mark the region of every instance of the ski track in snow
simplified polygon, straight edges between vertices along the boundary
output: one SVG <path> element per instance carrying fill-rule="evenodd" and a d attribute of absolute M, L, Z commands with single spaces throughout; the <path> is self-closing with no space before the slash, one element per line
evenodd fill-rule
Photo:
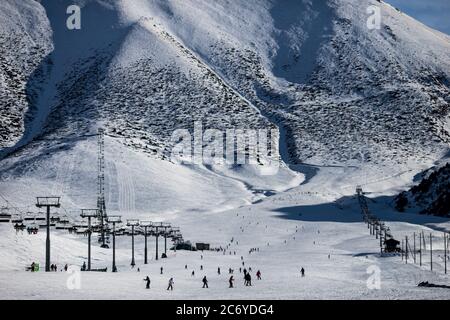
<path fill-rule="evenodd" d="M 120 164 L 117 168 L 118 175 L 119 189 L 119 210 L 126 213 L 131 214 L 136 211 L 136 196 L 135 191 L 134 182 L 132 178 L 129 173 L 129 171 L 125 164 Z"/>

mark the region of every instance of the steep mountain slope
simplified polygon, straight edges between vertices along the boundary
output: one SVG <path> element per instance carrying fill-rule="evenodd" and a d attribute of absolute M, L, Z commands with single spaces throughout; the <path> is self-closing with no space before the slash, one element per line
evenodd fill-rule
<path fill-rule="evenodd" d="M 404 213 L 408 207 L 408 210 L 418 210 L 422 213 L 446 217 L 450 217 L 450 163 L 445 164 L 445 165 L 429 170 L 424 174 L 420 183 L 413 187 L 407 192 L 403 192 L 395 198 L 396 209 Z"/>
<path fill-rule="evenodd" d="M 2 6 L 2 31 L 14 30 L 14 16 L 7 12 L 19 12 L 24 20 L 42 22 L 33 35 L 45 34 L 37 45 L 42 57 L 36 56 L 34 64 L 19 77 L 22 88 L 26 85 L 33 89 L 24 93 L 23 89 L 13 90 L 10 84 L 1 85 L 2 90 L 9 90 L 13 104 L 1 111 L 2 118 L 15 118 L 16 126 L 5 125 L 2 150 L 1 178 L 10 184 L 1 188 L 9 195 L 11 182 L 19 178 L 53 180 L 42 172 L 46 164 L 89 142 L 99 126 L 106 127 L 108 136 L 127 150 L 139 150 L 154 159 L 169 160 L 174 130 L 184 128 L 193 131 L 194 121 L 202 121 L 204 128 L 225 129 L 279 129 L 281 158 L 288 164 L 305 162 L 326 166 L 358 166 L 364 172 L 366 166 L 390 169 L 374 170 L 369 180 L 378 181 L 400 173 L 421 170 L 443 156 L 448 150 L 450 51 L 449 37 L 427 28 L 384 3 L 373 1 L 330 0 L 326 1 L 206 1 L 196 0 L 76 1 L 26 0 L 20 3 L 9 0 Z M 251 168 L 203 168 L 227 179 L 231 178 L 251 188 L 254 181 L 270 190 L 284 190 L 303 180 L 283 166 L 280 176 L 259 180 Z M 66 26 L 66 8 L 75 3 L 82 7 L 82 30 L 69 30 Z M 382 10 L 382 30 L 369 30 L 366 25 L 368 5 L 380 5 Z M 35 27 L 24 23 L 10 42 L 16 42 Z M 4 61 L 17 61 L 10 45 L 1 55 Z M 345 169 L 341 182 L 345 184 L 354 180 Z M 313 176 L 317 170 L 295 167 Z M 284 188 L 278 183 L 287 177 Z M 36 82 L 41 83 L 41 90 L 36 91 Z M 93 178 L 86 174 L 80 180 Z M 42 17 L 45 9 L 48 21 Z"/>
<path fill-rule="evenodd" d="M 450 44 L 448 36 L 433 31 L 402 14 L 386 4 L 375 1 L 265 1 L 249 1 L 246 5 L 218 1 L 213 5 L 197 1 L 180 2 L 176 1 L 137 1 L 143 5 L 128 15 L 135 18 L 154 12 L 161 18 L 170 30 L 224 75 L 230 83 L 254 103 L 274 122 L 285 128 L 289 158 L 292 162 L 305 161 L 325 164 L 367 161 L 384 162 L 404 162 L 409 158 L 426 158 L 433 153 L 438 157 L 448 146 L 448 130 L 444 129 L 448 119 L 450 54 Z M 369 30 L 366 25 L 368 16 L 366 10 L 369 5 L 380 5 L 382 9 L 382 30 Z"/>
<path fill-rule="evenodd" d="M 45 9 L 35 1 L 23 1 L 5 0 L 0 3 L 0 93 L 1 101 L 0 124 L 0 148 L 13 145 L 21 138 L 25 130 L 23 123 L 31 120 L 32 114 L 27 112 L 32 112 L 41 88 L 48 76 L 48 70 L 50 63 L 46 56 L 53 50 L 51 38 L 51 29 L 46 16 Z"/>

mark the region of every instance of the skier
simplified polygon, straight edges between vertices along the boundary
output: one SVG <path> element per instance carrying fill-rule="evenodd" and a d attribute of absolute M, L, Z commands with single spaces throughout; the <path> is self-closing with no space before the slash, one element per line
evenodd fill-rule
<path fill-rule="evenodd" d="M 35 272 L 35 262 L 32 262 L 31 267 L 31 272 Z"/>
<path fill-rule="evenodd" d="M 218 272 L 217 270 L 219 276 L 221 274 L 221 270 L 219 266 L 218 268 Z"/>
<path fill-rule="evenodd" d="M 208 285 L 208 281 L 205 275 L 204 278 L 202 280 L 203 284 L 203 288 L 209 288 Z"/>
<path fill-rule="evenodd" d="M 150 286 L 151 282 L 149 276 L 148 276 L 144 279 L 142 280 L 146 281 L 146 289 L 150 289 Z"/>
<path fill-rule="evenodd" d="M 161 267 L 160 269 L 160 273 L 162 276 L 163 272 L 163 267 Z"/>
<path fill-rule="evenodd" d="M 229 288 L 234 288 L 233 283 L 234 282 L 234 278 L 232 275 L 229 279 Z"/>
<path fill-rule="evenodd" d="M 167 290 L 169 290 L 173 291 L 173 288 L 174 282 L 173 278 L 170 278 L 169 281 Z"/>
<path fill-rule="evenodd" d="M 261 273 L 259 269 L 256 274 L 258 280 L 261 280 Z"/>
<path fill-rule="evenodd" d="M 246 282 L 246 286 L 252 286 L 251 281 L 251 277 L 250 273 L 247 273 L 245 277 Z"/>
<path fill-rule="evenodd" d="M 193 270 L 191 274 L 192 278 L 195 274 L 195 271 Z"/>
<path fill-rule="evenodd" d="M 200 270 L 203 270 L 203 265 L 201 265 L 200 268 Z"/>
<path fill-rule="evenodd" d="M 188 268 L 188 266 L 186 264 L 185 267 L 186 271 Z"/>
<path fill-rule="evenodd" d="M 81 270 L 82 271 L 86 271 L 87 267 L 86 266 L 86 262 L 83 262 L 83 264 Z"/>
<path fill-rule="evenodd" d="M 305 275 L 305 270 L 302 266 L 301 271 L 301 276 L 304 277 Z"/>

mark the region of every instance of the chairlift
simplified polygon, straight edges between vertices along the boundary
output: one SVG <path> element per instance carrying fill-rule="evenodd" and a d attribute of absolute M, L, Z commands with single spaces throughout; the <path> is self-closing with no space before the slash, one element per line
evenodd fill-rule
<path fill-rule="evenodd" d="M 22 222 L 20 223 L 15 223 L 14 225 L 14 229 L 17 231 L 22 231 L 26 229 L 26 227 Z"/>
<path fill-rule="evenodd" d="M 31 212 L 27 212 L 24 218 L 24 221 L 35 221 L 35 214 L 34 214 Z"/>
<path fill-rule="evenodd" d="M 27 226 L 27 230 L 28 234 L 32 235 L 36 235 L 38 233 L 39 229 L 39 225 L 35 223 L 34 223 L 32 224 L 31 224 Z"/>
<path fill-rule="evenodd" d="M 0 213 L 0 223 L 9 223 L 11 219 L 11 214 L 7 211 L 10 210 L 6 207 L 2 207 Z"/>
<path fill-rule="evenodd" d="M 11 219 L 11 223 L 16 224 L 22 224 L 23 222 L 23 217 L 21 215 L 17 214 L 15 215 L 13 215 Z"/>

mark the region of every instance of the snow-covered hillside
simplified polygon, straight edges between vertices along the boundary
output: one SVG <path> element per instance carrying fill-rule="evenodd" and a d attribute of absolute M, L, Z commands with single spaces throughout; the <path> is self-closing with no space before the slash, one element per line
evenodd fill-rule
<path fill-rule="evenodd" d="M 44 8 L 35 1 L 3 1 L 0 5 L 0 94 L 2 102 L 0 117 L 0 148 L 15 145 L 25 132 L 24 121 L 32 121 L 34 109 L 41 88 L 45 85 L 51 62 L 47 57 L 53 48 L 51 38 L 52 32 Z"/>
<path fill-rule="evenodd" d="M 399 211 L 403 212 L 407 209 L 418 209 L 419 212 L 423 214 L 431 214 L 446 217 L 450 216 L 450 163 L 426 171 L 421 181 L 407 192 L 403 192 L 395 198 L 396 206 Z"/>

